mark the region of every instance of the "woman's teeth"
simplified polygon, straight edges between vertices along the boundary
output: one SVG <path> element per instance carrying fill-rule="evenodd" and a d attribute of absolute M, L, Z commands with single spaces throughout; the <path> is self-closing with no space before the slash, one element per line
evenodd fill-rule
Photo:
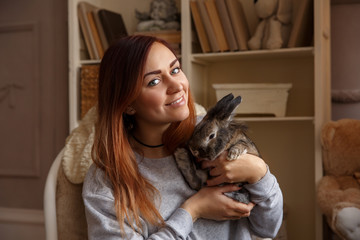
<path fill-rule="evenodd" d="M 176 104 L 182 101 L 183 97 L 182 97 L 177 100 L 169 104 L 170 105 Z"/>

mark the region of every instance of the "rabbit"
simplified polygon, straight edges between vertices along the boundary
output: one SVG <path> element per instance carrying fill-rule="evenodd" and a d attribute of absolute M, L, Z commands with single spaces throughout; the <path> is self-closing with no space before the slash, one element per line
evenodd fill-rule
<path fill-rule="evenodd" d="M 195 158 L 199 158 L 210 161 L 215 160 L 223 151 L 228 150 L 227 160 L 231 161 L 238 158 L 242 154 L 248 153 L 261 156 L 257 148 L 250 138 L 246 135 L 247 127 L 243 122 L 234 120 L 232 114 L 235 109 L 241 102 L 241 96 L 234 98 L 233 94 L 228 94 L 216 103 L 217 104 L 209 110 L 202 120 L 195 126 L 192 136 L 188 142 L 186 148 L 178 148 L 174 154 L 176 162 L 185 179 L 192 189 L 199 190 L 202 186 L 206 185 L 206 181 L 209 176 L 208 171 L 201 169 Z M 250 202 L 250 197 L 248 191 L 242 187 L 239 191 L 224 194 L 229 197 L 246 204 Z M 241 186 L 245 183 L 240 183 Z"/>

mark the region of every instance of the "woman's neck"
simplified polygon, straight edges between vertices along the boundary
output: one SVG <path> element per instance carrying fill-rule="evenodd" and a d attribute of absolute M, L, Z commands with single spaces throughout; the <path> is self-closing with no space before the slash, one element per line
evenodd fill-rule
<path fill-rule="evenodd" d="M 134 149 L 136 151 L 139 153 L 140 153 L 145 157 L 150 159 L 154 159 L 163 158 L 170 155 L 170 154 L 166 149 L 165 147 L 158 148 L 154 149 L 145 148 L 143 147 L 135 146 Z"/>
<path fill-rule="evenodd" d="M 132 145 L 135 151 L 137 150 L 142 153 L 143 153 L 145 157 L 150 158 L 161 158 L 170 155 L 170 154 L 164 146 L 163 142 L 162 141 L 162 136 L 164 132 L 164 130 L 157 130 L 154 128 L 152 129 L 146 129 L 148 130 L 142 129 L 137 129 L 132 132 L 130 138 L 131 145 Z"/>

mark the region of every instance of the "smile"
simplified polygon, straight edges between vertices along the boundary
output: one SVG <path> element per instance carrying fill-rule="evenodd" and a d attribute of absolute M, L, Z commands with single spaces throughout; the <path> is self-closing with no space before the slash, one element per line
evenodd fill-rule
<path fill-rule="evenodd" d="M 173 102 L 172 102 L 168 104 L 165 104 L 168 106 L 173 105 L 179 103 L 184 99 L 183 96 L 182 97 Z"/>

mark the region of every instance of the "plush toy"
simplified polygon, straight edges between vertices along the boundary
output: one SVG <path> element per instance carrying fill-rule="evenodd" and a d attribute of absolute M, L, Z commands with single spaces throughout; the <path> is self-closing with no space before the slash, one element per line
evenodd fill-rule
<path fill-rule="evenodd" d="M 248 48 L 252 50 L 263 49 L 278 49 L 286 45 L 289 37 L 290 31 L 290 26 L 292 15 L 292 0 L 254 0 L 255 11 L 257 15 L 260 20 L 252 37 L 248 42 Z"/>
<path fill-rule="evenodd" d="M 137 31 L 141 32 L 142 31 L 149 31 L 172 30 L 180 30 L 180 17 L 179 12 L 177 8 L 175 0 L 152 0 L 150 4 L 150 13 L 143 13 L 135 10 L 136 17 L 139 21 L 137 27 Z"/>
<path fill-rule="evenodd" d="M 330 227 L 341 239 L 356 240 L 360 240 L 360 120 L 350 119 L 342 119 L 337 121 L 327 123 L 324 127 L 322 131 L 323 161 L 324 171 L 325 176 L 320 181 L 317 190 L 317 198 L 319 206 L 327 221 Z"/>

